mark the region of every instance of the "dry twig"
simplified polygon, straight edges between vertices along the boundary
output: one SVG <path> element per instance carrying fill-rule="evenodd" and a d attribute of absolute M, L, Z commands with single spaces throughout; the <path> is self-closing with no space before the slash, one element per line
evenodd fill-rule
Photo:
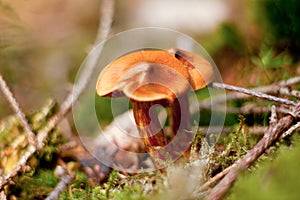
<path fill-rule="evenodd" d="M 226 107 L 226 113 L 243 114 L 243 115 L 254 114 L 263 114 L 271 112 L 271 108 L 266 106 L 260 106 L 255 103 L 246 103 L 246 104 L 239 108 L 235 107 Z M 276 107 L 276 112 L 284 114 L 289 114 L 290 112 L 290 110 L 286 108 L 282 107 Z M 215 106 L 214 111 L 217 111 L 224 112 L 224 106 L 222 107 Z M 199 108 L 202 109 L 209 109 L 211 108 L 206 106 L 208 105 L 201 105 L 201 103 L 200 102 Z"/>
<path fill-rule="evenodd" d="M 230 170 L 236 166 L 236 164 L 233 164 L 214 176 L 214 177 L 211 178 L 201 186 L 199 190 L 202 191 L 203 191 L 210 187 L 210 184 L 211 186 L 214 182 L 215 183 L 229 173 Z"/>
<path fill-rule="evenodd" d="M 282 134 L 281 137 L 282 139 L 287 137 L 288 136 L 289 136 L 295 131 L 300 128 L 300 121 L 298 122 L 287 130 L 287 131 Z"/>
<path fill-rule="evenodd" d="M 102 2 L 101 11 L 99 16 L 101 17 L 101 23 L 99 24 L 96 38 L 95 43 L 96 44 L 105 40 L 108 36 L 110 32 L 111 25 L 113 21 L 114 9 L 114 0 L 102 0 Z"/>
<path fill-rule="evenodd" d="M 300 92 L 296 90 L 293 90 L 289 87 L 281 87 L 280 89 L 279 87 L 278 93 L 282 95 L 290 96 L 295 97 L 299 99 L 300 97 Z"/>
<path fill-rule="evenodd" d="M 299 97 L 299 91 L 293 90 L 289 88 L 291 87 L 289 86 L 294 85 L 300 82 L 300 76 L 296 76 L 289 79 L 280 81 L 281 82 L 276 83 L 266 86 L 257 87 L 255 90 L 257 91 L 274 94 L 278 94 L 290 96 Z"/>
<path fill-rule="evenodd" d="M 231 168 L 228 174 L 211 190 L 207 197 L 208 200 L 216 200 L 221 199 L 234 183 L 239 174 L 240 170 L 245 170 L 257 160 L 265 151 L 268 148 L 276 141 L 285 130 L 291 127 L 294 120 L 295 119 L 294 114 L 290 114 L 278 120 L 278 123 L 273 126 L 270 126 L 266 132 L 263 138 L 250 150 L 248 152 L 243 158 L 241 158 L 234 163 L 235 167 Z M 296 105 L 294 113 L 298 113 L 300 109 L 300 103 Z"/>
<path fill-rule="evenodd" d="M 35 146 L 37 144 L 36 137 L 31 128 L 26 118 L 24 113 L 20 107 L 19 103 L 17 101 L 14 97 L 11 91 L 3 78 L 1 74 L 0 75 L 0 88 L 4 95 L 7 100 L 15 113 L 20 120 L 24 129 L 28 136 L 28 139 L 31 144 Z"/>
<path fill-rule="evenodd" d="M 234 168 L 236 167 L 237 163 L 235 163 L 225 169 L 221 172 L 216 175 L 210 179 L 204 184 L 200 187 L 200 191 L 206 190 L 209 186 L 218 181 L 226 175 Z M 271 110 L 270 125 L 271 127 L 276 125 L 277 121 L 276 108 L 275 106 L 272 106 Z M 266 131 L 266 127 L 258 127 L 258 131 L 259 129 L 260 133 L 262 133 Z M 255 129 L 253 128 L 251 129 L 253 129 L 252 131 Z M 300 126 L 300 123 L 299 124 Z"/>
<path fill-rule="evenodd" d="M 67 112 L 68 113 L 72 106 L 73 102 L 76 102 L 80 95 L 82 93 L 91 77 L 92 73 L 93 73 L 98 61 L 98 58 L 91 57 L 87 57 L 86 63 L 86 67 L 85 68 L 82 72 L 77 82 L 76 89 L 69 93 L 64 101 L 61 106 L 61 108 L 57 114 L 58 115 L 65 116 Z M 114 10 L 114 0 L 102 0 L 102 7 L 101 5 L 102 10 L 101 21 L 100 19 L 99 27 L 97 35 L 94 45 L 95 46 L 97 46 L 100 41 L 100 39 L 103 40 L 107 38 L 109 33 L 112 21 Z M 62 117 L 57 118 L 60 120 L 61 118 Z M 56 124 L 58 123 L 57 121 Z"/>
<path fill-rule="evenodd" d="M 68 170 L 63 167 L 58 165 L 56 168 L 55 172 L 57 176 L 61 178 L 61 180 L 57 185 L 54 190 L 50 193 L 46 199 L 47 200 L 56 200 L 65 189 L 71 182 L 74 179 L 75 175 L 76 174 L 72 174 L 68 173 Z"/>
<path fill-rule="evenodd" d="M 269 95 L 259 91 L 250 90 L 245 88 L 229 85 L 227 84 L 214 82 L 211 86 L 215 88 L 224 89 L 233 91 L 246 94 L 251 96 L 276 102 L 287 105 L 296 106 L 296 103 L 287 99 L 285 99 Z"/>
<path fill-rule="evenodd" d="M 276 106 L 274 105 L 272 105 L 271 110 L 271 114 L 270 118 L 269 123 L 271 127 L 275 126 L 278 121 L 276 111 Z"/>
<path fill-rule="evenodd" d="M 269 85 L 252 88 L 251 91 L 262 92 L 264 93 L 277 94 L 287 95 L 286 90 L 281 89 L 287 87 L 287 88 L 300 82 L 300 76 L 296 76 L 286 80 L 283 80 L 279 82 Z M 214 105 L 215 104 L 221 104 L 229 101 L 241 99 L 249 98 L 252 96 L 245 94 L 236 92 L 233 92 L 226 94 L 226 96 L 223 95 L 215 97 Z M 203 101 L 203 105 L 202 106 L 206 108 L 210 108 L 211 100 L 206 100 L 208 101 Z M 289 95 L 292 96 L 297 96 L 299 92 L 299 91 L 290 90 Z"/>

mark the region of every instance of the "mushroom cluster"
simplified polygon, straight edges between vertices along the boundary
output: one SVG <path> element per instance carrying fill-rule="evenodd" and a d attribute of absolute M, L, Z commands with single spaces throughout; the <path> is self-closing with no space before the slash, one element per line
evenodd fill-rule
<path fill-rule="evenodd" d="M 209 61 L 200 56 L 190 52 L 179 49 L 171 49 L 167 50 L 142 50 L 125 55 L 108 64 L 100 74 L 98 78 L 96 89 L 98 95 L 104 97 L 116 97 L 125 96 L 129 98 L 131 102 L 137 128 L 147 151 L 155 162 L 158 168 L 161 162 L 157 162 L 157 159 L 177 158 L 181 153 L 188 158 L 189 154 L 188 149 L 192 140 L 189 108 L 188 101 L 188 92 L 191 90 L 197 90 L 204 87 L 211 81 L 213 74 L 213 69 Z M 169 109 L 169 122 L 170 130 L 167 136 L 164 132 L 158 119 L 158 114 L 156 109 L 156 105 L 160 105 Z M 181 134 L 175 143 L 169 141 Z"/>

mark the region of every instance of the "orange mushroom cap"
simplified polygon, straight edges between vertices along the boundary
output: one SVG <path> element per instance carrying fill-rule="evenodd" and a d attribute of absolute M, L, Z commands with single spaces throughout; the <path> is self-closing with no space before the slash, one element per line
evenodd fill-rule
<path fill-rule="evenodd" d="M 205 87 L 211 79 L 213 71 L 209 62 L 202 57 L 186 51 L 176 49 L 172 49 L 168 51 L 158 50 L 144 50 L 128 54 L 117 59 L 106 66 L 100 74 L 98 78 L 96 89 L 99 96 L 117 97 L 123 95 L 125 95 L 134 100 L 139 101 L 154 101 L 164 99 L 172 101 L 176 96 L 179 96 L 187 90 L 188 90 L 190 83 L 195 90 Z"/>

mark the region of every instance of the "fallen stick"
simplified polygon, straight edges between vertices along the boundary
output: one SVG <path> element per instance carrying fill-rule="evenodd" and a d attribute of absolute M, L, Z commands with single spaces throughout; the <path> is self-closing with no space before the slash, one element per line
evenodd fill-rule
<path fill-rule="evenodd" d="M 265 151 L 268 148 L 278 139 L 279 139 L 282 133 L 293 125 L 293 122 L 295 118 L 295 114 L 299 112 L 300 108 L 299 102 L 295 108 L 294 113 L 287 115 L 279 120 L 278 123 L 268 129 L 265 134 L 263 138 L 250 150 L 248 152 L 243 158 L 241 158 L 234 163 L 235 167 L 231 168 L 227 175 L 211 190 L 206 198 L 208 200 L 216 200 L 221 199 L 232 186 L 236 180 L 239 174 L 243 170 L 245 170 L 255 162 Z"/>

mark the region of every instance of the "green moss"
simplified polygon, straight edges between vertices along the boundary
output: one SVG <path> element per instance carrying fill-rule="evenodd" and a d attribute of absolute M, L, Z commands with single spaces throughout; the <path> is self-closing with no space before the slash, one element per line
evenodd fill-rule
<path fill-rule="evenodd" d="M 59 178 L 55 176 L 53 171 L 54 170 L 40 169 L 33 173 L 27 173 L 21 176 L 14 179 L 15 183 L 15 185 L 10 186 L 8 195 L 10 198 L 15 197 L 22 199 L 44 199 L 55 187 L 59 181 Z"/>
<path fill-rule="evenodd" d="M 98 186 L 96 188 L 95 186 L 92 190 L 92 194 L 91 199 L 94 200 L 99 200 L 106 199 L 106 195 L 102 193 L 104 192 L 103 191 L 102 187 Z"/>
<path fill-rule="evenodd" d="M 145 178 L 145 174 L 141 178 L 141 173 L 137 176 L 128 176 L 125 184 L 124 179 L 119 178 L 119 171 L 113 171 L 110 175 L 107 182 L 100 186 L 93 187 L 89 184 L 87 179 L 85 175 L 81 172 L 77 171 L 76 173 L 76 177 L 73 181 L 69 187 L 69 190 L 65 190 L 60 196 L 59 200 L 76 199 L 81 199 L 104 200 L 112 199 L 121 200 L 144 200 L 149 199 L 144 193 L 143 189 L 143 185 L 139 181 L 143 178 Z M 135 182 L 131 185 L 125 185 L 129 182 Z"/>
<path fill-rule="evenodd" d="M 121 200 L 146 200 L 150 199 L 148 198 L 143 194 L 143 190 L 142 190 L 141 186 L 136 185 L 132 187 L 128 186 L 125 186 L 122 192 L 118 193 L 115 193 L 115 197 L 112 199 Z"/>

